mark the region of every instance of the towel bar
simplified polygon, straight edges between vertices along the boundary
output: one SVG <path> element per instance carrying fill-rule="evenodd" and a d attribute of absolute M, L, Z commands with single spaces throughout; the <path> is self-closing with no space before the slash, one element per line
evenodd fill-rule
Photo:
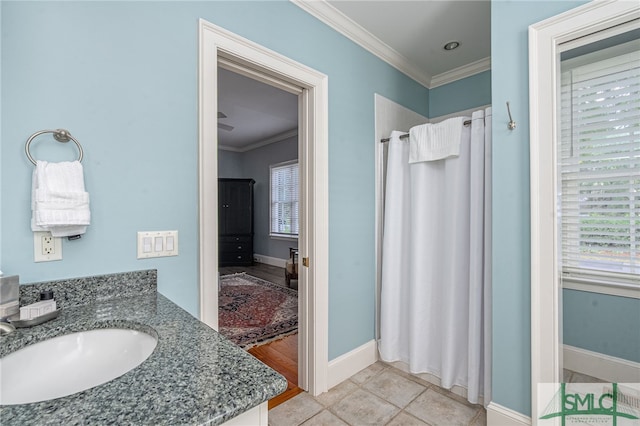
<path fill-rule="evenodd" d="M 26 143 L 25 148 L 25 152 L 30 162 L 36 165 L 36 162 L 31 155 L 29 150 L 31 142 L 38 136 L 47 133 L 52 133 L 55 140 L 59 142 L 65 143 L 71 140 L 75 143 L 79 151 L 79 156 L 78 161 L 81 162 L 83 158 L 83 149 L 79 142 L 70 134 L 68 130 L 62 129 L 57 129 L 55 130 L 43 130 L 35 133 L 30 136 Z"/>

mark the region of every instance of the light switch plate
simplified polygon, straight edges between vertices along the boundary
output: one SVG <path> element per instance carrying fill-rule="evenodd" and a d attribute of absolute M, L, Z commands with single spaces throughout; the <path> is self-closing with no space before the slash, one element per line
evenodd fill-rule
<path fill-rule="evenodd" d="M 176 256 L 178 255 L 178 233 L 177 229 L 172 231 L 139 231 L 137 234 L 137 258 L 140 259 L 161 257 Z"/>

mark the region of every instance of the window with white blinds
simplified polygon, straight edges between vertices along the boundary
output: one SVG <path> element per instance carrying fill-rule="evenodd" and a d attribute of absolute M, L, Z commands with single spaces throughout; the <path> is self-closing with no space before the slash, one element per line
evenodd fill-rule
<path fill-rule="evenodd" d="M 562 62 L 561 89 L 561 131 L 559 148 L 559 209 L 563 276 L 595 280 L 603 283 L 640 285 L 640 55 L 637 40 L 624 46 L 617 46 Z"/>
<path fill-rule="evenodd" d="M 270 236 L 293 237 L 297 237 L 299 230 L 299 169 L 297 161 L 293 161 L 270 166 L 271 207 L 270 222 Z"/>

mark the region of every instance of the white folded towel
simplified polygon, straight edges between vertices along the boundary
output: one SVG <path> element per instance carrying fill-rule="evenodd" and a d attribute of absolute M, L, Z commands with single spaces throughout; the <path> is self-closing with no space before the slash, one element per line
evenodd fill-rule
<path fill-rule="evenodd" d="M 413 127 L 409 130 L 410 136 L 410 148 L 409 163 L 438 160 L 450 157 L 455 157 L 459 155 L 463 123 L 464 117 L 455 117 L 436 124 L 425 124 Z"/>
<path fill-rule="evenodd" d="M 37 161 L 33 174 L 32 185 L 32 219 L 31 226 L 33 231 L 50 231 L 53 237 L 74 236 L 84 234 L 90 222 L 89 195 L 85 190 L 82 164 L 78 161 L 70 162 L 50 163 L 43 161 Z"/>

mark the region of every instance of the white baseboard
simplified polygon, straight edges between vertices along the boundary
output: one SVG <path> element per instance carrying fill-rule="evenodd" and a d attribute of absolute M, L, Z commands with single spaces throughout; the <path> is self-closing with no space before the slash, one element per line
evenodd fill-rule
<path fill-rule="evenodd" d="M 532 424 L 532 419 L 529 417 L 508 408 L 495 403 L 492 400 L 486 408 L 487 412 L 487 426 L 528 426 Z"/>
<path fill-rule="evenodd" d="M 286 259 L 282 259 L 254 253 L 253 256 L 254 261 L 261 263 L 270 265 L 284 268 L 286 264 Z"/>
<path fill-rule="evenodd" d="M 640 363 L 630 361 L 575 347 L 568 345 L 564 345 L 563 354 L 563 367 L 566 369 L 591 376 L 612 383 L 640 383 Z"/>
<path fill-rule="evenodd" d="M 377 347 L 374 339 L 357 348 L 330 361 L 328 365 L 327 384 L 328 389 L 330 389 L 377 361 Z"/>

